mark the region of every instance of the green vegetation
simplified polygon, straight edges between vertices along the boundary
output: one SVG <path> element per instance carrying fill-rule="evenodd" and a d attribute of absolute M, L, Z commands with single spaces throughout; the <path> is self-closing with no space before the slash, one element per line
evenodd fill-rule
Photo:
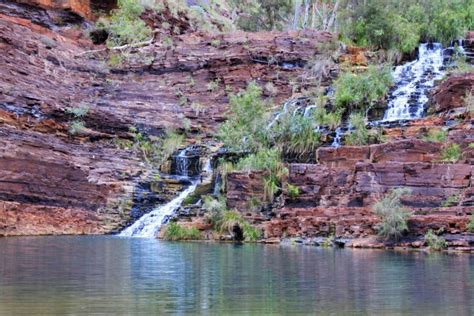
<path fill-rule="evenodd" d="M 351 124 L 352 128 L 351 132 L 346 136 L 345 141 L 347 145 L 359 146 L 368 144 L 369 140 L 369 132 L 366 126 L 366 121 L 364 115 L 360 113 L 352 113 L 349 118 L 349 123 Z"/>
<path fill-rule="evenodd" d="M 282 179 L 288 174 L 288 171 L 281 159 L 281 152 L 277 149 L 264 149 L 254 154 L 252 154 L 240 160 L 236 166 L 236 170 L 241 171 L 259 171 L 263 170 L 265 174 L 263 178 L 264 182 L 265 199 L 269 202 L 273 201 L 274 196 L 281 188 Z"/>
<path fill-rule="evenodd" d="M 172 241 L 191 240 L 198 240 L 202 239 L 200 231 L 195 227 L 186 227 L 181 225 L 177 223 L 170 223 L 164 228 L 165 230 L 163 236 L 164 240 Z"/>
<path fill-rule="evenodd" d="M 469 0 L 410 0 L 388 1 L 368 0 L 364 1 L 348 0 L 347 5 L 340 16 L 340 21 L 342 25 L 342 33 L 345 38 L 359 46 L 388 49 L 395 49 L 402 52 L 412 52 L 417 46 L 420 41 L 437 41 L 447 44 L 461 36 L 474 26 L 474 3 Z"/>
<path fill-rule="evenodd" d="M 129 129 L 133 136 L 133 144 L 131 149 L 134 149 L 139 151 L 146 162 L 153 165 L 159 166 L 165 162 L 182 144 L 184 140 L 184 135 L 180 134 L 172 130 L 166 131 L 162 138 L 154 137 L 149 137 L 141 133 L 136 128 L 132 127 Z"/>
<path fill-rule="evenodd" d="M 442 207 L 448 207 L 455 206 L 459 203 L 460 197 L 459 195 L 451 195 L 442 203 Z"/>
<path fill-rule="evenodd" d="M 328 126 L 329 129 L 334 130 L 339 126 L 341 125 L 342 119 L 342 112 L 344 111 L 338 110 L 334 112 L 327 112 L 324 106 L 318 106 L 313 113 L 313 117 L 317 125 L 322 126 Z"/>
<path fill-rule="evenodd" d="M 411 214 L 411 213 L 404 209 L 402 207 L 400 200 L 402 196 L 410 193 L 410 190 L 403 188 L 399 188 L 391 191 L 381 200 L 373 206 L 373 212 L 382 220 L 377 227 L 379 235 L 388 240 L 391 239 L 398 239 L 404 232 L 408 231 L 407 220 Z"/>
<path fill-rule="evenodd" d="M 83 119 L 86 117 L 89 111 L 89 107 L 85 104 L 81 104 L 80 106 L 76 107 L 66 107 L 65 111 L 71 118 L 69 122 L 69 130 L 68 130 L 71 135 L 76 135 L 82 132 L 86 127 L 85 128 L 85 123 Z"/>
<path fill-rule="evenodd" d="M 300 193 L 300 189 L 296 186 L 289 184 L 288 183 L 287 189 L 287 193 L 288 197 L 292 200 L 296 200 L 299 197 Z"/>
<path fill-rule="evenodd" d="M 245 241 L 250 241 L 250 242 L 258 240 L 261 236 L 261 232 L 258 228 L 254 227 L 247 222 L 245 220 L 239 212 L 226 210 L 222 213 L 222 217 L 220 219 L 217 223 L 218 232 L 219 231 L 222 233 L 228 233 L 233 236 L 234 227 L 239 226 L 243 233 Z"/>
<path fill-rule="evenodd" d="M 152 34 L 151 29 L 147 27 L 144 21 L 139 18 L 144 8 L 140 2 L 133 0 L 118 0 L 118 9 L 113 10 L 112 14 L 109 19 L 102 18 L 97 22 L 97 26 L 99 29 L 103 29 L 107 31 L 109 35 L 107 42 L 107 46 L 111 47 L 142 42 L 150 39 Z"/>
<path fill-rule="evenodd" d="M 439 251 L 445 249 L 447 246 L 446 240 L 444 238 L 440 237 L 437 235 L 430 229 L 424 236 L 425 242 L 430 249 L 432 250 Z"/>
<path fill-rule="evenodd" d="M 462 150 L 461 152 L 461 147 L 457 144 L 451 144 L 444 147 L 441 152 L 441 160 L 444 162 L 456 163 L 461 158 Z"/>
<path fill-rule="evenodd" d="M 447 131 L 446 131 L 442 129 L 431 129 L 426 136 L 422 137 L 424 141 L 437 142 L 441 143 L 445 142 L 448 134 Z"/>
<path fill-rule="evenodd" d="M 469 221 L 467 225 L 467 229 L 469 232 L 473 232 L 474 234 L 474 214 L 473 212 L 470 216 Z"/>
<path fill-rule="evenodd" d="M 219 130 L 218 137 L 223 141 L 226 148 L 233 151 L 256 152 L 267 145 L 265 130 L 263 128 L 266 124 L 266 106 L 262 99 L 262 90 L 255 82 L 251 82 L 248 86 L 246 90 L 229 96 L 229 100 L 231 111 L 230 118 L 223 124 Z"/>
<path fill-rule="evenodd" d="M 334 82 L 334 87 L 335 91 L 334 98 L 334 103 L 337 109 L 341 110 L 354 109 L 362 110 L 366 113 L 377 102 L 382 100 L 387 94 L 393 81 L 390 68 L 386 66 L 379 68 L 371 64 L 366 71 L 361 73 L 343 72 Z"/>
<path fill-rule="evenodd" d="M 468 92 L 470 93 L 467 93 L 464 99 L 464 102 L 466 106 L 466 112 L 472 116 L 473 114 L 474 116 L 474 96 L 473 92 Z"/>

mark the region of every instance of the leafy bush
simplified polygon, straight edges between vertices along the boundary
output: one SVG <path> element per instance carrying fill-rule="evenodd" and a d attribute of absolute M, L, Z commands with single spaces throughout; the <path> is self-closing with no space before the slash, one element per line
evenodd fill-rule
<path fill-rule="evenodd" d="M 366 112 L 377 102 L 385 98 L 393 82 L 390 68 L 386 66 L 379 68 L 372 65 L 364 72 L 358 74 L 350 72 L 344 72 L 335 80 L 333 85 L 335 90 L 334 97 L 334 104 L 340 111 L 344 111 L 348 109 L 358 109 Z"/>
<path fill-rule="evenodd" d="M 245 241 L 256 241 L 261 236 L 261 232 L 258 228 L 254 227 L 245 221 L 243 217 L 239 212 L 235 211 L 231 211 L 227 210 L 222 213 L 222 216 L 217 226 L 218 230 L 222 233 L 227 233 L 233 235 L 233 231 L 235 226 L 240 227 L 243 232 L 244 237 Z"/>
<path fill-rule="evenodd" d="M 292 113 L 286 113 L 281 115 L 278 123 L 273 125 L 268 136 L 273 144 L 282 151 L 284 157 L 291 157 L 296 158 L 300 161 L 310 161 L 314 155 L 315 151 L 320 145 L 320 133 L 316 131 L 313 118 L 309 116 L 307 117 L 300 115 L 292 115 Z"/>
<path fill-rule="evenodd" d="M 198 240 L 202 239 L 200 231 L 195 227 L 190 227 L 190 228 L 182 226 L 177 223 L 169 223 L 165 228 L 163 236 L 164 240 L 172 241 L 189 240 Z"/>
<path fill-rule="evenodd" d="M 75 120 L 71 122 L 70 122 L 69 126 L 69 130 L 68 130 L 71 135 L 76 135 L 80 133 L 85 129 L 85 125 L 83 121 L 79 121 Z"/>
<path fill-rule="evenodd" d="M 100 19 L 97 24 L 97 28 L 106 30 L 109 34 L 109 37 L 107 43 L 109 47 L 118 46 L 128 44 L 132 44 L 145 41 L 151 38 L 151 28 L 148 28 L 144 21 L 139 18 L 143 10 L 143 6 L 140 2 L 133 0 L 118 0 L 118 9 L 114 10 L 109 20 L 104 19 Z"/>
<path fill-rule="evenodd" d="M 273 201 L 275 194 L 279 189 L 283 178 L 288 174 L 288 170 L 281 159 L 281 152 L 277 149 L 264 149 L 259 152 L 250 155 L 240 160 L 236 166 L 236 170 L 243 171 L 266 171 L 268 174 L 264 178 L 265 199 L 270 202 Z"/>
<path fill-rule="evenodd" d="M 75 107 L 68 107 L 64 110 L 67 111 L 65 112 L 78 119 L 80 118 L 84 118 L 88 113 L 90 108 L 87 105 L 83 104 L 79 105 L 81 106 Z"/>
<path fill-rule="evenodd" d="M 318 106 L 313 113 L 313 118 L 318 126 L 328 126 L 330 130 L 335 130 L 337 127 L 341 125 L 342 117 L 342 111 L 340 110 L 328 113 L 324 107 L 320 106 Z"/>
<path fill-rule="evenodd" d="M 407 220 L 411 214 L 411 213 L 404 209 L 402 207 L 400 200 L 403 195 L 410 193 L 410 190 L 403 188 L 399 188 L 391 191 L 381 200 L 373 206 L 373 211 L 381 220 L 381 221 L 377 228 L 379 235 L 387 239 L 398 239 L 404 232 L 408 231 Z"/>
<path fill-rule="evenodd" d="M 369 133 L 366 127 L 366 121 L 364 115 L 360 113 L 354 113 L 350 115 L 349 120 L 350 125 L 352 128 L 349 134 L 346 136 L 345 141 L 347 145 L 359 146 L 368 144 L 369 140 Z"/>
<path fill-rule="evenodd" d="M 235 151 L 247 151 L 256 152 L 267 144 L 264 126 L 266 125 L 265 114 L 265 105 L 262 99 L 262 90 L 255 82 L 251 82 L 248 86 L 246 90 L 234 95 L 230 95 L 229 100 L 231 110 L 231 114 L 229 118 L 219 129 L 218 137 L 223 141 L 226 148 Z"/>
<path fill-rule="evenodd" d="M 469 232 L 473 232 L 474 234 L 474 214 L 473 212 L 470 216 L 469 223 L 468 221 L 467 229 Z"/>
<path fill-rule="evenodd" d="M 287 189 L 287 193 L 290 199 L 294 200 L 298 198 L 300 194 L 300 191 L 298 187 L 290 184 L 288 184 Z"/>
<path fill-rule="evenodd" d="M 141 133 L 133 127 L 130 130 L 132 134 L 134 139 L 134 143 L 133 147 L 137 150 L 142 154 L 143 158 L 147 163 L 154 164 L 158 166 L 162 164 L 180 147 L 184 140 L 184 136 L 172 130 L 168 130 L 162 138 L 149 137 Z"/>
<path fill-rule="evenodd" d="M 461 152 L 461 147 L 457 144 L 450 144 L 442 149 L 441 156 L 441 160 L 445 162 L 456 163 L 461 158 L 462 150 Z"/>
<path fill-rule="evenodd" d="M 459 195 L 451 195 L 442 203 L 442 207 L 449 207 L 457 205 L 459 203 L 460 197 Z"/>
<path fill-rule="evenodd" d="M 448 134 L 445 130 L 439 129 L 433 129 L 429 131 L 427 135 L 423 137 L 424 142 L 425 141 L 436 142 L 441 142 L 439 143 L 445 142 Z"/>
<path fill-rule="evenodd" d="M 437 236 L 431 229 L 424 235 L 425 242 L 430 249 L 437 251 L 439 251 L 446 248 L 447 246 L 446 240 L 444 238 Z"/>

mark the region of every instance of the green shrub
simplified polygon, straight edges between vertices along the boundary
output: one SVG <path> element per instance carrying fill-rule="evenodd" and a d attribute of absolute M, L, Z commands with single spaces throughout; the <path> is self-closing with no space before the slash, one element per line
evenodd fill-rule
<path fill-rule="evenodd" d="M 222 216 L 220 220 L 217 224 L 217 230 L 222 233 L 228 233 L 233 236 L 233 230 L 235 226 L 239 226 L 243 233 L 245 241 L 254 241 L 258 240 L 261 236 L 261 230 L 249 224 L 243 217 L 239 212 L 226 210 L 222 212 Z"/>
<path fill-rule="evenodd" d="M 444 162 L 456 163 L 461 158 L 462 150 L 461 152 L 461 147 L 457 144 L 450 144 L 442 149 L 441 156 L 441 160 Z"/>
<path fill-rule="evenodd" d="M 243 230 L 244 240 L 250 242 L 254 242 L 261 238 L 262 232 L 259 228 L 253 226 L 247 223 L 244 223 L 243 228 Z"/>
<path fill-rule="evenodd" d="M 457 205 L 459 203 L 460 197 L 459 195 L 451 195 L 442 203 L 442 207 L 449 207 Z"/>
<path fill-rule="evenodd" d="M 364 115 L 361 113 L 352 113 L 349 118 L 349 122 L 352 127 L 352 129 L 348 135 L 346 135 L 345 142 L 348 145 L 359 146 L 368 144 L 369 140 L 369 132 L 366 126 L 366 121 Z"/>
<path fill-rule="evenodd" d="M 159 166 L 163 164 L 182 144 L 184 140 L 184 136 L 175 132 L 176 131 L 170 130 L 166 131 L 162 138 L 149 137 L 139 132 L 133 127 L 130 130 L 133 136 L 134 141 L 134 145 L 133 147 L 141 153 L 144 160 L 148 163 L 153 164 Z"/>
<path fill-rule="evenodd" d="M 441 142 L 439 143 L 445 142 L 448 134 L 447 131 L 440 129 L 433 129 L 429 131 L 427 135 L 423 137 L 424 142 L 425 141 L 436 142 Z"/>
<path fill-rule="evenodd" d="M 300 189 L 296 186 L 289 184 L 288 183 L 287 189 L 287 193 L 290 199 L 293 200 L 297 199 L 299 197 L 300 193 Z"/>
<path fill-rule="evenodd" d="M 469 92 L 464 99 L 464 101 L 466 108 L 466 112 L 471 115 L 474 115 L 474 96 L 473 92 Z"/>
<path fill-rule="evenodd" d="M 203 238 L 199 230 L 195 227 L 190 227 L 190 228 L 182 226 L 177 223 L 170 223 L 166 225 L 163 237 L 164 240 L 172 241 L 189 240 L 199 240 Z"/>
<path fill-rule="evenodd" d="M 318 126 L 328 126 L 330 130 L 335 130 L 337 127 L 341 125 L 342 117 L 342 111 L 340 110 L 328 113 L 324 107 L 320 106 L 318 106 L 313 113 L 313 118 Z"/>
<path fill-rule="evenodd" d="M 231 111 L 230 118 L 219 128 L 218 137 L 223 141 L 226 148 L 233 151 L 245 151 L 256 152 L 267 145 L 265 129 L 266 124 L 265 113 L 265 105 L 262 99 L 262 90 L 254 81 L 248 85 L 246 90 L 239 93 L 230 95 L 229 100 Z"/>
<path fill-rule="evenodd" d="M 75 121 L 71 121 L 69 125 L 69 130 L 68 130 L 71 135 L 76 135 L 80 133 L 85 130 L 85 124 L 83 121 L 73 120 Z"/>
<path fill-rule="evenodd" d="M 378 234 L 388 240 L 391 239 L 398 239 L 404 232 L 408 231 L 407 220 L 411 214 L 411 213 L 404 209 L 402 207 L 400 200 L 403 195 L 411 193 L 408 189 L 403 188 L 399 188 L 391 191 L 381 200 L 373 206 L 373 212 L 382 220 L 377 226 Z"/>
<path fill-rule="evenodd" d="M 467 230 L 474 233 L 474 214 L 473 212 L 470 216 L 469 221 L 467 226 Z"/>
<path fill-rule="evenodd" d="M 446 240 L 444 238 L 437 236 L 431 229 L 424 235 L 425 242 L 430 249 L 432 250 L 439 251 L 446 248 L 447 246 Z"/>
<path fill-rule="evenodd" d="M 320 137 L 321 137 L 320 133 L 316 131 L 314 121 L 312 117 L 307 117 L 300 115 L 293 115 L 290 113 L 286 113 L 281 115 L 278 123 L 273 125 L 267 138 L 271 139 L 271 143 L 281 150 L 284 157 L 292 157 L 305 162 L 310 161 L 313 157 L 316 150 L 321 145 Z"/>
<path fill-rule="evenodd" d="M 81 106 L 75 107 L 67 107 L 64 111 L 73 117 L 78 119 L 83 118 L 87 115 L 90 109 L 87 105 L 83 104 L 79 105 Z"/>
<path fill-rule="evenodd" d="M 267 175 L 263 177 L 264 182 L 265 200 L 269 202 L 273 201 L 275 195 L 279 189 L 283 178 L 288 174 L 288 170 L 281 159 L 281 152 L 277 149 L 264 149 L 254 154 L 252 154 L 240 160 L 236 166 L 236 170 L 243 171 L 266 171 Z"/>
<path fill-rule="evenodd" d="M 371 65 L 365 72 L 362 73 L 342 72 L 334 82 L 333 86 L 335 90 L 334 97 L 333 97 L 335 106 L 341 111 L 345 111 L 349 109 L 358 109 L 366 112 L 377 102 L 382 100 L 387 94 L 393 82 L 390 68 L 386 66 L 379 68 Z"/>
<path fill-rule="evenodd" d="M 98 29 L 104 29 L 109 33 L 109 37 L 107 41 L 108 46 L 110 47 L 137 43 L 145 41 L 151 38 L 152 33 L 150 28 L 148 28 L 144 21 L 139 18 L 143 10 L 143 6 L 138 1 L 132 0 L 118 0 L 118 9 L 113 10 L 109 20 L 104 19 L 100 19 L 97 24 Z"/>
<path fill-rule="evenodd" d="M 203 199 L 204 203 L 202 208 L 207 211 L 206 218 L 208 222 L 213 225 L 214 229 L 219 230 L 218 226 L 222 219 L 222 215 L 226 210 L 226 203 L 223 197 L 216 199 L 211 196 L 205 196 Z"/>

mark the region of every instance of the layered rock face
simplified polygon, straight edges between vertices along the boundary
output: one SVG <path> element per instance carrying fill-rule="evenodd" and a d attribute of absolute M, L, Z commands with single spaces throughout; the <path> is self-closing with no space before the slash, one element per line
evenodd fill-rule
<path fill-rule="evenodd" d="M 71 23 L 65 24 L 54 17 L 69 13 L 22 5 L 2 0 L 0 4 L 0 75 L 0 235 L 75 234 L 104 233 L 116 230 L 130 220 L 131 201 L 141 202 L 136 196 L 147 177 L 149 168 L 136 152 L 120 149 L 113 142 L 117 139 L 133 139 L 128 129 L 133 126 L 150 135 L 160 135 L 166 128 L 187 129 L 189 134 L 206 139 L 224 118 L 227 110 L 227 90 L 237 91 L 253 79 L 263 86 L 271 80 L 277 89 L 266 93 L 278 102 L 291 96 L 292 90 L 288 82 L 305 74 L 304 64 L 317 53 L 317 43 L 331 41 L 332 35 L 328 33 L 237 33 L 213 36 L 199 33 L 185 34 L 173 37 L 173 45 L 167 45 L 160 41 L 133 51 L 139 58 L 133 58 L 114 68 L 108 67 L 105 52 L 87 53 L 96 48 Z M 77 136 L 68 134 L 72 119 L 66 108 L 86 106 L 90 109 L 84 119 L 85 127 Z M 43 3 L 56 8 L 73 1 Z"/>
<path fill-rule="evenodd" d="M 366 237 L 376 233 L 375 226 L 379 221 L 370 208 L 390 190 L 399 187 L 410 188 L 411 194 L 403 197 L 402 204 L 414 212 L 409 222 L 410 232 L 414 235 L 422 235 L 429 229 L 438 229 L 443 228 L 445 232 L 454 233 L 464 232 L 474 207 L 474 192 L 472 188 L 474 167 L 468 160 L 460 160 L 457 164 L 440 163 L 441 144 L 416 140 L 404 140 L 385 144 L 357 147 L 319 148 L 317 152 L 318 164 L 289 164 L 289 183 L 299 188 L 301 194 L 296 198 L 285 197 L 284 207 L 274 209 L 275 217 L 264 224 L 266 237 L 296 236 L 305 237 L 328 236 L 355 238 Z M 261 197 L 251 193 L 255 187 L 264 187 L 261 177 L 236 173 L 229 178 L 228 204 L 234 205 L 244 212 L 248 212 L 248 208 L 241 201 Z M 461 145 L 466 154 L 472 151 L 467 144 L 474 142 L 474 133 L 469 131 Z"/>

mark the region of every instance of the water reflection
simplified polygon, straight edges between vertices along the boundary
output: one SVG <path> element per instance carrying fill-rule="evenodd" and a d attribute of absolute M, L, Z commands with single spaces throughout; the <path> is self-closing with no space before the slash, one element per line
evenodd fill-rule
<path fill-rule="evenodd" d="M 43 237 L 0 239 L 0 315 L 25 314 L 45 315 L 84 314 L 104 315 L 117 314 L 240 314 L 287 314 L 291 313 L 312 314 L 322 313 L 383 314 L 413 313 L 417 314 L 472 315 L 474 303 L 473 285 L 474 275 L 473 255 L 428 255 L 421 253 L 402 253 L 362 250 L 358 251 L 276 246 L 188 243 L 168 243 L 144 239 L 124 239 L 113 237 Z"/>

